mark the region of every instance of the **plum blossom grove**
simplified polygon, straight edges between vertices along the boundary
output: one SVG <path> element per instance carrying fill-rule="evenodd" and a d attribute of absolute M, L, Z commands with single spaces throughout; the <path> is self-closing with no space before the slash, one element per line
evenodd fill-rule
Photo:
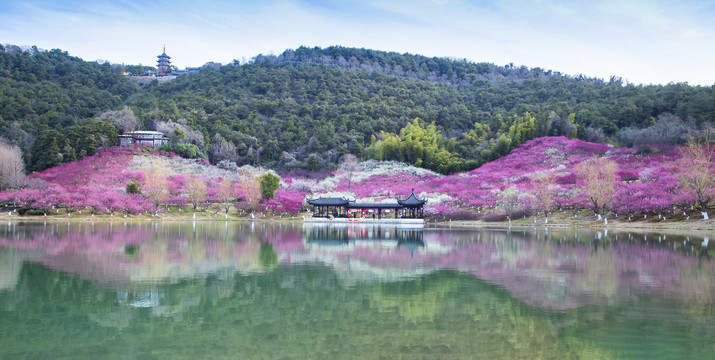
<path fill-rule="evenodd" d="M 552 208 L 561 209 L 595 209 L 585 190 L 587 185 L 576 170 L 579 164 L 598 158 L 605 158 L 615 163 L 617 169 L 613 183 L 613 200 L 603 206 L 608 211 L 628 217 L 646 214 L 664 215 L 666 211 L 681 214 L 690 210 L 697 200 L 696 193 L 681 185 L 681 179 L 686 175 L 678 164 L 683 161 L 682 155 L 676 148 L 671 151 L 640 155 L 632 148 L 619 148 L 560 137 L 544 137 L 527 142 L 504 157 L 469 172 L 444 176 L 406 173 L 376 174 L 352 183 L 352 193 L 359 198 L 407 195 L 412 187 L 417 194 L 430 200 L 426 211 L 433 216 L 449 216 L 453 218 L 480 218 L 488 213 L 504 213 L 504 209 L 515 207 L 514 211 L 522 214 L 548 211 Z M 337 192 L 347 191 L 347 181 L 342 180 L 334 187 Z M 512 196 L 500 196 L 506 191 L 510 193 L 517 192 Z M 710 200 L 715 189 L 709 188 Z M 510 198 L 509 204 L 505 203 L 505 198 Z"/>
<path fill-rule="evenodd" d="M 136 148 L 106 148 L 89 157 L 29 175 L 28 187 L 19 190 L 0 192 L 0 203 L 11 207 L 33 209 L 42 213 L 58 213 L 61 209 L 67 214 L 83 211 L 90 213 L 159 214 L 173 208 L 194 207 L 229 212 L 230 207 L 238 215 L 256 212 L 267 214 L 297 214 L 303 209 L 306 196 L 344 196 L 365 201 L 379 201 L 407 196 L 413 188 L 416 194 L 429 200 L 425 211 L 428 216 L 441 218 L 497 220 L 557 211 L 591 209 L 596 213 L 630 219 L 648 217 L 655 218 L 689 216 L 692 209 L 704 201 L 712 201 L 715 190 L 711 187 L 697 193 L 683 181 L 694 175 L 685 173 L 691 168 L 682 166 L 685 152 L 674 149 L 651 154 L 639 154 L 634 148 L 619 148 L 560 137 L 545 137 L 528 141 L 508 155 L 471 171 L 447 176 L 393 162 L 386 163 L 364 162 L 347 171 L 339 169 L 322 179 L 296 174 L 284 174 L 273 199 L 261 199 L 257 179 L 260 169 L 242 168 L 237 172 L 192 170 L 179 174 L 175 169 L 179 163 L 175 154 Z M 613 164 L 615 175 L 598 177 L 610 183 L 598 184 L 609 191 L 608 201 L 594 202 L 593 196 L 588 194 L 589 181 L 583 174 L 583 163 L 601 164 L 604 160 Z M 146 164 L 145 156 L 172 161 L 171 171 L 142 169 L 135 164 Z M 127 183 L 138 182 L 142 190 L 141 194 L 126 193 Z M 192 193 L 189 185 L 198 183 L 205 184 L 205 192 Z M 205 164 L 194 164 L 193 169 L 211 168 Z"/>

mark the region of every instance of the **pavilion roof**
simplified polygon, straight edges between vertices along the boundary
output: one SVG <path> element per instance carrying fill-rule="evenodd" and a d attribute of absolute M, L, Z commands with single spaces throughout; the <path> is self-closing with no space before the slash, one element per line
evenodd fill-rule
<path fill-rule="evenodd" d="M 424 205 L 427 201 L 423 199 L 419 199 L 415 196 L 414 191 L 414 189 L 412 189 L 412 193 L 405 199 L 399 199 L 397 200 L 400 205 L 408 207 Z"/>
<path fill-rule="evenodd" d="M 317 206 L 347 206 L 350 201 L 346 199 L 342 198 L 332 197 L 319 197 L 321 198 L 310 200 L 309 198 L 307 201 L 310 205 Z"/>

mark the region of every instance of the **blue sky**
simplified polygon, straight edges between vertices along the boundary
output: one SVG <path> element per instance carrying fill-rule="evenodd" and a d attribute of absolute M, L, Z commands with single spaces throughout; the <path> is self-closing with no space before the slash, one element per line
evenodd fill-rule
<path fill-rule="evenodd" d="M 687 82 L 693 85 L 715 85 L 715 1 L 637 1 L 619 0 L 567 1 L 546 0 L 536 1 L 515 0 L 493 1 L 425 0 L 338 1 L 302 0 L 232 1 L 134 0 L 96 1 L 3 0 L 0 4 L 0 44 L 35 45 L 44 49 L 59 48 L 87 60 L 106 60 L 115 63 L 154 65 L 163 45 L 177 67 L 198 66 L 210 61 L 227 63 L 235 59 L 249 59 L 258 54 L 278 54 L 291 47 L 340 45 L 443 57 L 465 58 L 471 61 L 540 67 L 574 75 L 583 74 L 607 79 L 613 74 L 633 83 L 650 83 Z"/>

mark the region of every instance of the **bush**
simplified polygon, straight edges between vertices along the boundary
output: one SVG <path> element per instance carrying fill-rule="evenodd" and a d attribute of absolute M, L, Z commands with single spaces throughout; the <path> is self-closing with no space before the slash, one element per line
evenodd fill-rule
<path fill-rule="evenodd" d="M 156 150 L 160 151 L 164 151 L 173 152 L 184 158 L 195 159 L 199 158 L 204 159 L 208 159 L 208 156 L 201 151 L 196 145 L 192 144 L 178 144 L 172 147 L 168 143 L 157 148 Z"/>
<path fill-rule="evenodd" d="M 503 212 L 497 212 L 489 214 L 482 216 L 482 221 L 487 222 L 504 222 L 508 221 L 507 213 Z M 525 216 L 528 217 L 532 215 L 532 211 L 528 209 L 522 209 L 524 208 L 515 210 L 512 214 L 512 221 L 524 218 Z"/>
<path fill-rule="evenodd" d="M 43 215 L 47 212 L 45 210 L 31 209 L 26 211 L 25 211 L 24 215 L 28 215 L 35 216 Z"/>
<path fill-rule="evenodd" d="M 469 210 L 465 209 L 456 209 L 443 214 L 447 219 L 454 220 L 477 220 L 481 218 L 480 214 L 474 211 Z"/>
<path fill-rule="evenodd" d="M 137 181 L 133 181 L 129 183 L 128 183 L 126 187 L 126 193 L 129 194 L 142 194 L 140 186 Z"/>
<path fill-rule="evenodd" d="M 500 212 L 498 213 L 497 212 L 493 213 L 487 214 L 482 217 L 482 221 L 487 222 L 500 222 L 507 221 L 507 217 L 506 213 Z"/>

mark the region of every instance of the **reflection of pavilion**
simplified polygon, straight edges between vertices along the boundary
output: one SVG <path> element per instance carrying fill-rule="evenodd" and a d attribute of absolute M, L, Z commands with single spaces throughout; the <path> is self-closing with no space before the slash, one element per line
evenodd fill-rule
<path fill-rule="evenodd" d="M 320 246 L 339 245 L 347 245 L 352 242 L 363 241 L 368 241 L 379 242 L 384 245 L 391 244 L 398 247 L 411 249 L 411 251 L 419 247 L 424 247 L 423 236 L 423 230 L 420 228 L 405 228 L 392 226 L 361 224 L 351 224 L 321 225 L 304 226 L 304 238 L 307 243 Z"/>
<path fill-rule="evenodd" d="M 344 198 L 328 197 L 321 197 L 317 199 L 308 199 L 307 201 L 312 207 L 313 216 L 305 222 L 372 222 L 404 224 L 422 224 L 424 215 L 423 207 L 427 201 L 416 197 L 412 188 L 412 193 L 405 199 L 397 199 L 396 203 L 358 203 L 353 200 L 349 200 Z"/>

